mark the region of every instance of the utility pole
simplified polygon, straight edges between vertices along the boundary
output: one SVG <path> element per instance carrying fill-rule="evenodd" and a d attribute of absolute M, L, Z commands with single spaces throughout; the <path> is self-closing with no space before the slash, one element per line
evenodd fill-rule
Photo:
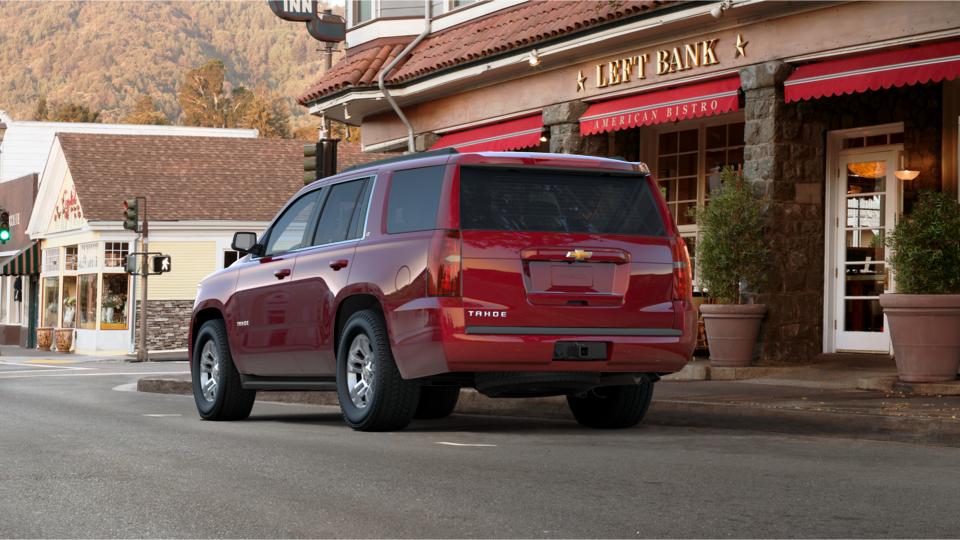
<path fill-rule="evenodd" d="M 141 304 L 139 326 L 139 345 L 137 357 L 137 362 L 145 362 L 149 360 L 147 349 L 147 308 L 148 290 L 147 286 L 148 272 L 148 223 L 146 205 L 146 197 L 137 197 L 140 201 L 143 223 L 140 236 L 142 257 L 142 262 L 140 266 L 140 272 L 142 280 Z"/>

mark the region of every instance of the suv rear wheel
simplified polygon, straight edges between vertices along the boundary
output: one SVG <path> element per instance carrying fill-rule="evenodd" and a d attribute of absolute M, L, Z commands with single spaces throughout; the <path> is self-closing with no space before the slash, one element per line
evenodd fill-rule
<path fill-rule="evenodd" d="M 191 366 L 192 384 L 197 409 L 202 418 L 208 420 L 240 420 L 248 417 L 255 401 L 256 391 L 242 389 L 240 376 L 232 360 L 228 344 L 226 329 L 223 321 L 218 319 L 209 321 L 203 324 L 197 334 Z"/>
<path fill-rule="evenodd" d="M 577 422 L 587 427 L 602 429 L 616 429 L 634 426 L 642 420 L 649 406 L 653 392 L 653 384 L 645 375 L 638 385 L 633 385 L 597 387 L 583 394 L 571 395 L 567 397 L 568 404 Z"/>
<path fill-rule="evenodd" d="M 379 311 L 365 310 L 356 313 L 350 317 L 345 326 L 339 344 L 336 380 L 339 401 L 345 422 L 356 431 L 385 431 L 402 429 L 409 424 L 416 410 L 420 393 L 419 382 L 403 380 L 393 358 L 384 321 Z"/>
<path fill-rule="evenodd" d="M 447 417 L 454 411 L 459 397 L 460 391 L 459 387 L 439 387 L 425 386 L 420 389 L 420 397 L 414 417 L 418 419 L 439 419 Z"/>

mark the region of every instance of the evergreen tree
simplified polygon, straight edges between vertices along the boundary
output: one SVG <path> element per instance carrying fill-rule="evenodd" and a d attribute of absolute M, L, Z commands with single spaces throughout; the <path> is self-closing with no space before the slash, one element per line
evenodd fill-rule
<path fill-rule="evenodd" d="M 145 95 L 138 98 L 133 110 L 120 120 L 123 123 L 132 124 L 155 125 L 169 125 L 170 121 L 163 113 L 158 110 L 154 101 L 151 97 Z"/>
<path fill-rule="evenodd" d="M 37 101 L 33 115 L 33 120 L 38 121 L 44 121 L 48 120 L 49 113 L 47 105 L 47 101 L 45 96 L 41 96 Z"/>
<path fill-rule="evenodd" d="M 51 104 L 48 110 L 47 120 L 55 122 L 100 123 L 100 111 L 92 111 L 88 106 L 76 103 L 68 102 L 55 105 Z"/>

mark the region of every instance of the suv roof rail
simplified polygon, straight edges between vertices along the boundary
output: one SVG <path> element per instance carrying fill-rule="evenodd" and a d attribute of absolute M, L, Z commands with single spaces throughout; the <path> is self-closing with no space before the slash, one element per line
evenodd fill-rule
<path fill-rule="evenodd" d="M 363 168 L 405 161 L 422 158 L 448 155 L 460 153 L 455 148 L 449 147 L 440 149 L 401 155 L 393 157 L 356 165 L 340 172 L 346 172 Z"/>

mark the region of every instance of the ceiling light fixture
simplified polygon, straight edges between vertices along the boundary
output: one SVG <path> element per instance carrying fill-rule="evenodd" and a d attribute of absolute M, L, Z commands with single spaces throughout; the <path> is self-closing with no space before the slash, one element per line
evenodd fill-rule
<path fill-rule="evenodd" d="M 541 61 L 540 55 L 536 49 L 533 49 L 529 54 L 528 59 L 528 63 L 531 67 L 535 67 L 540 65 Z"/>

